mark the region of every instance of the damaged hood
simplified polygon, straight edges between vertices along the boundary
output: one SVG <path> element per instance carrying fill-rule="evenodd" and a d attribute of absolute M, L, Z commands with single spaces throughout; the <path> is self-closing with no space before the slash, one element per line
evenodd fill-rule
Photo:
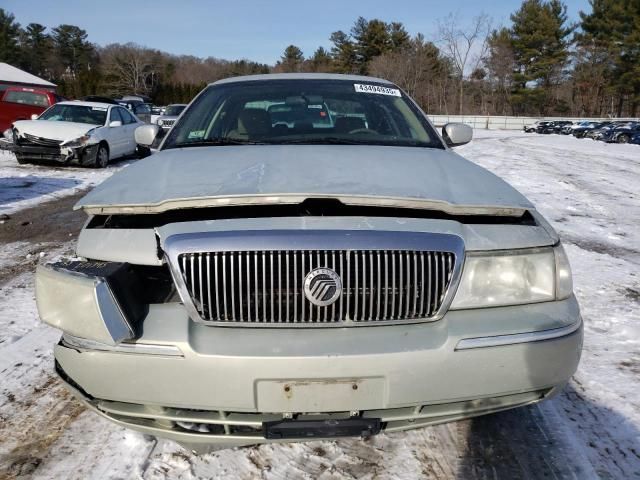
<path fill-rule="evenodd" d="M 532 206 L 525 197 L 508 184 L 490 172 L 448 150 L 426 148 L 346 145 L 247 145 L 203 147 L 164 150 L 122 170 L 98 186 L 76 204 L 75 208 L 84 208 L 89 214 L 136 213 L 157 213 L 173 209 L 236 205 L 298 203 L 308 198 L 336 198 L 346 204 L 432 209 L 454 214 L 506 215 L 519 216 Z"/>
<path fill-rule="evenodd" d="M 75 139 L 82 136 L 98 126 L 89 124 L 59 121 L 35 120 L 23 120 L 14 122 L 14 127 L 19 134 L 26 134 L 46 139 L 59 140 L 64 142 Z"/>

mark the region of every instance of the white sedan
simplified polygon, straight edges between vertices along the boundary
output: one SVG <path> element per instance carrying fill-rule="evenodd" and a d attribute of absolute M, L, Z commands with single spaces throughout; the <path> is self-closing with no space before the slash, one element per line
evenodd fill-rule
<path fill-rule="evenodd" d="M 27 163 L 35 161 L 50 161 L 68 164 L 75 161 L 81 165 L 102 168 L 107 166 L 110 160 L 136 153 L 140 156 L 146 156 L 149 152 L 147 148 L 141 149 L 136 145 L 134 134 L 136 128 L 144 124 L 137 117 L 121 106 L 104 103 L 73 101 L 65 101 L 53 105 L 39 116 L 30 120 L 16 121 L 4 134 L 3 148 L 13 151 L 19 163 Z"/>

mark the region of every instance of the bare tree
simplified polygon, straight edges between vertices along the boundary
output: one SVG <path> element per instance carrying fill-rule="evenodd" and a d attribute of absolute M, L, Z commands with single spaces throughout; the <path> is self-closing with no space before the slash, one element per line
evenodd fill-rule
<path fill-rule="evenodd" d="M 108 78 L 107 84 L 114 94 L 134 93 L 149 94 L 158 78 L 158 74 L 156 66 L 152 60 L 154 56 L 154 51 L 139 46 L 132 43 L 122 45 L 118 44 L 107 45 L 101 52 L 105 72 Z"/>
<path fill-rule="evenodd" d="M 459 98 L 459 114 L 463 114 L 464 98 L 464 83 L 467 76 L 478 69 L 487 51 L 487 42 L 491 28 L 491 19 L 487 14 L 482 13 L 478 16 L 468 25 L 462 27 L 458 15 L 450 14 L 445 18 L 438 21 L 438 41 L 444 53 L 450 60 L 456 73 L 459 84 L 458 88 Z"/>
<path fill-rule="evenodd" d="M 372 59 L 369 66 L 369 71 L 374 75 L 389 79 L 400 86 L 410 95 L 429 113 L 441 113 L 447 111 L 447 94 L 451 72 L 450 63 L 446 58 L 442 57 L 439 50 L 433 43 L 425 41 L 423 35 L 419 34 L 414 38 L 408 41 L 406 46 L 400 51 L 387 52 Z"/>
<path fill-rule="evenodd" d="M 487 80 L 492 93 L 494 111 L 503 115 L 508 115 L 513 113 L 511 109 L 510 96 L 514 81 L 513 76 L 516 69 L 511 34 L 508 29 L 503 27 L 495 30 L 489 35 L 487 53 L 484 59 L 484 65 L 488 73 Z"/>

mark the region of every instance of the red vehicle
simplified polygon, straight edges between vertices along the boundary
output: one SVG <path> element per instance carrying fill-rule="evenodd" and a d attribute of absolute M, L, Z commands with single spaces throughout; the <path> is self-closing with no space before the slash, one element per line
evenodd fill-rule
<path fill-rule="evenodd" d="M 9 87 L 0 93 L 1 97 L 0 102 L 0 133 L 4 131 L 10 127 L 12 123 L 18 120 L 29 120 L 33 114 L 38 115 L 55 103 L 64 99 L 53 92 L 42 89 L 23 87 Z"/>

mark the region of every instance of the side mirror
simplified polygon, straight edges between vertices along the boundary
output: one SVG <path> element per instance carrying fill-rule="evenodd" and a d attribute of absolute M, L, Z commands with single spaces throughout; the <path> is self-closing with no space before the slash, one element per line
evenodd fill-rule
<path fill-rule="evenodd" d="M 34 120 L 38 119 L 39 115 L 37 114 L 32 114 L 30 118 L 32 119 L 30 120 Z"/>
<path fill-rule="evenodd" d="M 121 127 L 123 122 L 116 120 L 109 122 L 109 126 L 110 128 L 117 127 Z"/>
<path fill-rule="evenodd" d="M 135 133 L 135 140 L 138 145 L 149 147 L 153 144 L 159 130 L 159 128 L 157 125 L 147 124 L 136 128 Z"/>
<path fill-rule="evenodd" d="M 447 123 L 442 129 L 442 135 L 448 147 L 453 147 L 463 145 L 470 142 L 472 140 L 473 130 L 470 126 L 460 123 Z"/>

